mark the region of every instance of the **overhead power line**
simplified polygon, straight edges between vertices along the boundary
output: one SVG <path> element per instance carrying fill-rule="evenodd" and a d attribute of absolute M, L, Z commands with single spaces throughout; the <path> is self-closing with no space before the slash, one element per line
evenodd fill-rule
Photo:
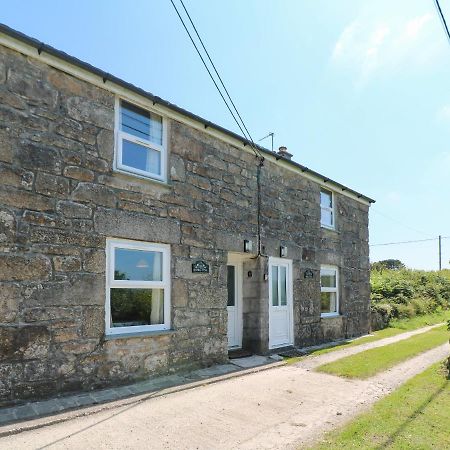
<path fill-rule="evenodd" d="M 408 244 L 417 243 L 431 241 L 438 241 L 440 237 L 436 237 L 436 238 L 423 239 L 419 240 L 412 240 L 404 241 L 392 242 L 375 244 L 371 244 L 370 247 L 379 246 L 386 246 L 393 245 Z M 449 239 L 450 237 L 450 236 L 441 236 L 441 239 Z"/>
<path fill-rule="evenodd" d="M 227 89 L 202 40 L 193 21 L 182 0 L 180 2 L 191 24 L 212 67 L 218 78 L 219 82 L 223 88 L 233 108 L 230 106 L 206 62 L 188 28 L 185 22 L 173 0 L 170 1 L 178 16 L 189 38 L 209 75 L 221 97 L 226 106 L 244 137 L 251 143 L 251 146 L 255 154 L 260 160 L 265 160 L 254 142 L 250 133 Z"/>
<path fill-rule="evenodd" d="M 441 8 L 438 0 L 435 0 L 435 4 L 440 18 L 442 23 L 448 39 L 450 44 L 450 33 L 449 28 L 447 24 L 446 20 Z"/>
<path fill-rule="evenodd" d="M 257 242 L 257 257 L 261 256 L 261 204 L 262 200 L 261 189 L 261 171 L 265 160 L 258 147 L 255 143 L 243 119 L 229 93 L 216 67 L 211 58 L 189 13 L 182 0 L 179 0 L 200 43 L 206 56 L 214 71 L 225 93 L 224 95 L 197 45 L 188 27 L 173 0 L 170 1 L 188 36 L 209 75 L 227 108 L 237 125 L 242 134 L 250 145 L 258 161 L 256 174 L 257 186 Z M 226 95 L 232 105 L 230 106 L 225 96 Z"/>
<path fill-rule="evenodd" d="M 238 110 L 227 89 L 221 77 L 204 44 L 191 17 L 184 4 L 183 0 L 179 0 L 194 30 L 200 42 L 202 47 L 206 54 L 208 59 L 212 66 L 225 92 L 242 124 L 242 125 L 246 132 L 255 149 L 259 153 L 253 140 L 251 134 L 248 129 Z"/>
<path fill-rule="evenodd" d="M 414 228 L 386 214 L 379 211 L 373 207 L 372 206 L 369 210 L 374 212 L 379 215 L 380 215 L 393 222 L 403 227 L 425 236 L 432 236 L 432 234 L 430 233 L 426 233 L 417 229 Z"/>

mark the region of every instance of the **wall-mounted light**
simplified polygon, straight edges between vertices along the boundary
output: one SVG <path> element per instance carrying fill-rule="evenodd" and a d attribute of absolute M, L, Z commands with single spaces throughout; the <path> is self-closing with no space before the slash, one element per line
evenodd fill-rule
<path fill-rule="evenodd" d="M 137 268 L 148 268 L 149 266 L 148 262 L 144 259 L 140 259 L 136 265 Z"/>
<path fill-rule="evenodd" d="M 287 247 L 285 246 L 280 246 L 280 257 L 286 257 L 287 255 Z"/>
<path fill-rule="evenodd" d="M 253 245 L 252 241 L 248 240 L 244 240 L 244 252 L 248 253 L 252 252 L 253 246 Z"/>

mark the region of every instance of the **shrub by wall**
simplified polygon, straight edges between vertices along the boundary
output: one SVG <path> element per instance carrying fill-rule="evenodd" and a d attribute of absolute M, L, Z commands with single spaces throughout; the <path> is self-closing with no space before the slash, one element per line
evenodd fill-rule
<path fill-rule="evenodd" d="M 372 330 L 385 328 L 392 318 L 403 319 L 450 309 L 450 270 L 444 270 L 440 272 L 433 272 L 404 269 L 400 270 L 371 270 Z"/>

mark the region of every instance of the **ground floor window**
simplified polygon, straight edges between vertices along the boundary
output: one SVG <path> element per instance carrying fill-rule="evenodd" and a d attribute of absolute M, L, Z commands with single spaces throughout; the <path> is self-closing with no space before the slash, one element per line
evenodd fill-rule
<path fill-rule="evenodd" d="M 327 317 L 325 316 L 339 315 L 339 299 L 338 268 L 333 266 L 321 266 L 320 276 L 321 284 L 321 315 Z"/>
<path fill-rule="evenodd" d="M 168 245 L 113 239 L 108 239 L 106 255 L 107 278 L 106 301 L 105 309 L 106 315 L 106 334 L 127 333 L 133 332 L 165 330 L 170 328 L 170 249 Z"/>

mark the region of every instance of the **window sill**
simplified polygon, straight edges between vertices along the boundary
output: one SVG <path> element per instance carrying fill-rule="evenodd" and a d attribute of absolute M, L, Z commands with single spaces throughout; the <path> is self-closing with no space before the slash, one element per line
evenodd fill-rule
<path fill-rule="evenodd" d="M 327 313 L 325 314 L 321 314 L 321 319 L 325 319 L 332 318 L 342 317 L 342 315 L 338 313 Z"/>
<path fill-rule="evenodd" d="M 338 233 L 338 231 L 335 227 L 331 227 L 323 224 L 321 224 L 321 228 L 326 230 Z"/>
<path fill-rule="evenodd" d="M 123 339 L 135 338 L 148 337 L 154 337 L 163 335 L 167 335 L 174 334 L 176 330 L 169 329 L 171 330 L 146 331 L 135 332 L 119 333 L 113 333 L 104 335 L 106 341 L 110 340 Z"/>
<path fill-rule="evenodd" d="M 113 169 L 113 173 L 120 174 L 130 178 L 131 179 L 135 180 L 136 179 L 141 180 L 154 185 L 159 186 L 163 188 L 170 189 L 172 188 L 172 183 L 167 180 L 160 180 L 149 177 L 128 171 L 116 167 Z"/>

